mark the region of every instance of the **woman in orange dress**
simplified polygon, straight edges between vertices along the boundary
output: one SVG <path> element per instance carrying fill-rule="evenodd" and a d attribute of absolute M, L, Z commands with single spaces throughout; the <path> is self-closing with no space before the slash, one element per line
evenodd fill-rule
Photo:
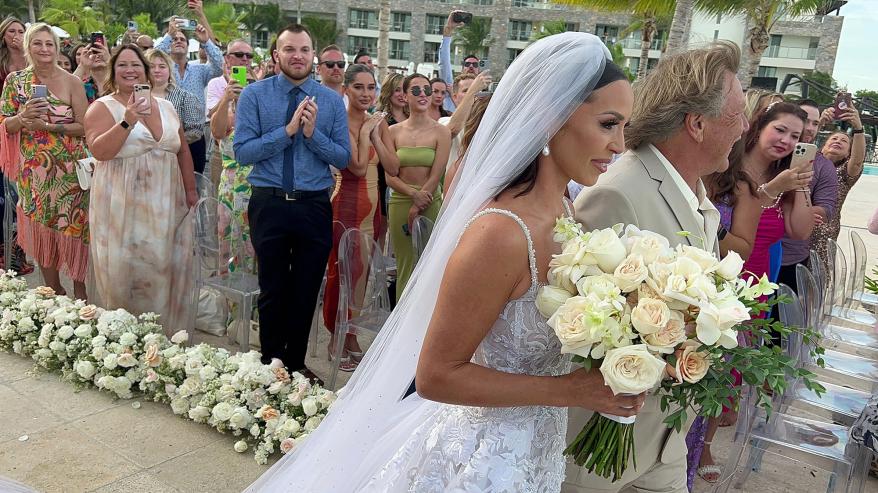
<path fill-rule="evenodd" d="M 374 102 L 376 85 L 374 75 L 365 65 L 353 64 L 346 70 L 344 78 L 344 90 L 349 100 L 348 119 L 352 151 L 351 160 L 347 168 L 342 170 L 340 184 L 332 200 L 333 212 L 333 247 L 329 259 L 323 311 L 325 326 L 333 335 L 327 350 L 330 360 L 335 346 L 335 330 L 339 296 L 338 248 L 341 236 L 346 229 L 357 228 L 377 241 L 381 226 L 382 217 L 377 211 L 379 203 L 378 168 L 380 162 L 387 174 L 394 176 L 398 173 L 399 164 L 384 115 L 378 112 L 370 117 L 367 112 Z M 345 353 L 339 365 L 340 370 L 349 372 L 355 369 L 363 354 L 355 335 L 350 333 L 345 340 Z M 367 276 L 365 271 L 354 271 L 354 291 L 360 302 L 364 293 Z"/>

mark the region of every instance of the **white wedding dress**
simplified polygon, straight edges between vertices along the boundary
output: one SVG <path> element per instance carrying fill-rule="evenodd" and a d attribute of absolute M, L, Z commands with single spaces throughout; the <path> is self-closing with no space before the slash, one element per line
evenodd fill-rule
<path fill-rule="evenodd" d="M 564 449 L 567 427 L 567 409 L 559 407 L 529 406 L 505 408 L 478 407 L 438 404 L 414 431 L 392 460 L 383 466 L 362 490 L 372 492 L 499 492 L 536 493 L 560 491 L 565 471 Z M 539 287 L 533 244 L 529 229 L 521 219 L 512 212 L 498 209 L 486 209 L 474 217 L 470 222 L 486 214 L 503 214 L 515 220 L 521 227 L 528 240 L 531 287 L 522 297 L 508 302 L 497 321 L 475 352 L 472 362 L 485 367 L 508 373 L 549 376 L 567 374 L 570 370 L 569 358 L 560 354 L 560 342 L 537 309 L 535 301 Z"/>

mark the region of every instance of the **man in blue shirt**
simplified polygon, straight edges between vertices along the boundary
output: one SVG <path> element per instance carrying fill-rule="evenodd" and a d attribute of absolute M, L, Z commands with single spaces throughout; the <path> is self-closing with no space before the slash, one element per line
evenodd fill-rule
<path fill-rule="evenodd" d="M 452 86 L 454 78 L 451 61 L 451 47 L 453 30 L 466 24 L 463 22 L 455 22 L 453 17 L 456 12 L 462 12 L 464 11 L 454 10 L 449 15 L 443 30 L 443 38 L 440 44 L 439 55 L 439 77 L 445 81 L 448 87 Z M 463 59 L 462 73 L 470 73 L 475 76 L 480 73 L 479 58 L 474 55 L 468 55 Z M 449 112 L 453 112 L 456 108 L 451 92 L 446 92 L 445 99 L 443 103 L 443 109 Z"/>
<path fill-rule="evenodd" d="M 248 179 L 253 188 L 248 208 L 251 239 L 258 261 L 260 337 L 263 362 L 305 372 L 305 357 L 310 329 L 319 290 L 332 245 L 332 213 L 330 194 L 334 182 L 329 167 L 347 168 L 351 155 L 347 116 L 341 96 L 310 78 L 314 58 L 313 39 L 304 25 L 292 24 L 278 34 L 275 57 L 282 74 L 249 84 L 242 92 L 237 105 L 234 145 L 236 161 L 254 166 Z"/>

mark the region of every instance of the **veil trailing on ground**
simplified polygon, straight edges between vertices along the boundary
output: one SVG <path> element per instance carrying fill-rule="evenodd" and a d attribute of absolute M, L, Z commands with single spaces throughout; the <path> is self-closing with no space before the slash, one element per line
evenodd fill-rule
<path fill-rule="evenodd" d="M 441 405 L 414 395 L 402 399 L 413 378 L 424 337 L 433 312 L 447 262 L 468 220 L 493 197 L 526 169 L 556 132 L 585 100 L 597 83 L 611 54 L 597 36 L 570 32 L 541 39 L 524 50 L 505 73 L 493 96 L 455 180 L 453 196 L 444 206 L 425 252 L 422 256 L 399 303 L 326 418 L 301 446 L 284 457 L 246 491 L 350 492 L 358 490 L 389 461 L 415 428 Z"/>

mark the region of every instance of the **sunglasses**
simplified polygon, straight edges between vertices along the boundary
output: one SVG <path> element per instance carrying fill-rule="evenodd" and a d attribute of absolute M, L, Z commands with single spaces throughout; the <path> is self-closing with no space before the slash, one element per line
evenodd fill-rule
<path fill-rule="evenodd" d="M 423 90 L 423 94 L 427 96 L 431 96 L 433 92 L 431 86 L 428 85 L 424 86 L 414 86 L 410 88 L 411 95 L 416 96 L 420 96 Z"/>
<path fill-rule="evenodd" d="M 254 55 L 252 54 L 254 53 L 244 52 L 229 52 L 228 55 L 231 55 L 236 57 L 237 58 L 242 59 L 246 58 L 247 59 L 252 59 Z"/>
<path fill-rule="evenodd" d="M 478 67 L 479 62 L 464 62 L 463 65 L 465 67 Z"/>
<path fill-rule="evenodd" d="M 346 61 L 327 61 L 325 62 L 321 62 L 321 64 L 326 66 L 329 69 L 335 68 L 344 69 L 346 65 Z"/>

